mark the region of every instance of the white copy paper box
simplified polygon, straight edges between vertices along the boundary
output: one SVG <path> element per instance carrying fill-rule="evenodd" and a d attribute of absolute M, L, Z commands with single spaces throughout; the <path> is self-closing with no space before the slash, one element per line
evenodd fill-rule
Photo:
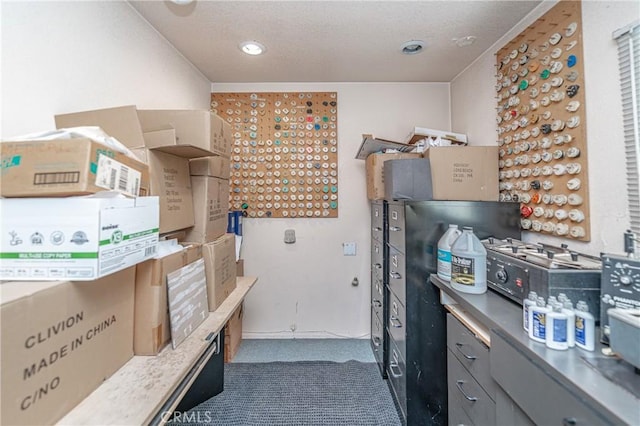
<path fill-rule="evenodd" d="M 64 198 L 16 198 L 0 199 L 0 280 L 72 280 L 81 281 L 97 279 L 136 264 L 154 256 L 157 250 L 159 221 L 159 206 L 158 197 L 123 198 L 79 197 Z"/>

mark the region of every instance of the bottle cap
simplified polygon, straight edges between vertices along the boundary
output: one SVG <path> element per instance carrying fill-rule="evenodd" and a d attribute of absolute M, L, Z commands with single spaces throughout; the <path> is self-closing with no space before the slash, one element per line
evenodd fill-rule
<path fill-rule="evenodd" d="M 573 305 L 570 299 L 567 299 L 563 301 L 563 307 L 567 309 L 573 309 Z"/>
<path fill-rule="evenodd" d="M 472 231 L 473 229 L 473 227 L 468 226 L 464 226 L 463 229 L 464 230 Z"/>
<path fill-rule="evenodd" d="M 578 301 L 576 305 L 576 310 L 582 311 L 585 312 L 589 312 L 589 308 L 585 301 Z"/>

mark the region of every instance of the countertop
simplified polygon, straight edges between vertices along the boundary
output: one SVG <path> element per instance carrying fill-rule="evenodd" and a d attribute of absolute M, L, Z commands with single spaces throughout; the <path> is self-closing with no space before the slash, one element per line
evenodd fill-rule
<path fill-rule="evenodd" d="M 463 309 L 488 329 L 500 329 L 510 337 L 533 359 L 549 368 L 564 385 L 569 387 L 592 406 L 597 407 L 613 419 L 617 419 L 616 423 L 626 423 L 630 425 L 640 425 L 640 398 L 625 388 L 630 386 L 640 389 L 640 374 L 635 374 L 632 366 L 603 355 L 601 350 L 607 347 L 598 342 L 593 353 L 576 347 L 563 352 L 547 348 L 544 344 L 530 340 L 522 325 L 522 307 L 515 303 L 490 290 L 483 294 L 477 295 L 462 293 L 455 290 L 446 282 L 432 273 L 430 281 Z M 609 379 L 595 365 L 605 365 L 610 375 L 617 379 Z M 596 329 L 596 337 L 600 333 Z"/>

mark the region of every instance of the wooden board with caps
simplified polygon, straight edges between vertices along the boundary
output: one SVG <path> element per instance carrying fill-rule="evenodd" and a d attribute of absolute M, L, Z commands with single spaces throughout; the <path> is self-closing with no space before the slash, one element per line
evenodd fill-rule
<path fill-rule="evenodd" d="M 497 52 L 496 85 L 499 157 L 500 201 L 519 201 L 521 205 L 521 225 L 524 230 L 583 241 L 590 241 L 585 98 L 581 9 L 580 1 L 561 1 Z"/>
<path fill-rule="evenodd" d="M 211 93 L 211 110 L 231 124 L 233 132 L 233 144 L 231 156 L 230 195 L 230 209 L 243 210 L 250 218 L 338 218 L 338 173 L 337 92 L 290 92 L 244 93 Z"/>

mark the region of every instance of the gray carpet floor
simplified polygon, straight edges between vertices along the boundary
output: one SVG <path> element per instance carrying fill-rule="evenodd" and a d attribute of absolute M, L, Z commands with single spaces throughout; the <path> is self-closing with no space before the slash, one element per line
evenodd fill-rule
<path fill-rule="evenodd" d="M 224 426 L 273 426 L 312 425 L 337 426 L 393 426 L 401 424 L 386 382 L 382 379 L 376 364 L 350 361 L 340 363 L 328 361 L 300 361 L 294 362 L 239 363 L 225 364 L 224 391 L 186 413 L 180 424 L 186 424 L 183 420 L 190 419 L 189 424 L 210 424 Z"/>

